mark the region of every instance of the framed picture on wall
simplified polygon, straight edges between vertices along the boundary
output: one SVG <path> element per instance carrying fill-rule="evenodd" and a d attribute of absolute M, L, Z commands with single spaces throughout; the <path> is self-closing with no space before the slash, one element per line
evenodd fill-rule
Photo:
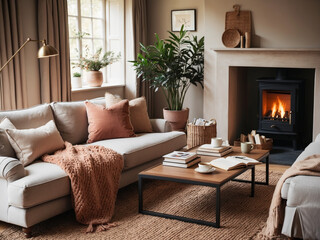
<path fill-rule="evenodd" d="M 173 32 L 177 32 L 180 31 L 182 25 L 184 25 L 184 29 L 190 31 L 196 31 L 196 9 L 185 9 L 183 10 L 172 10 L 171 13 L 171 29 Z"/>

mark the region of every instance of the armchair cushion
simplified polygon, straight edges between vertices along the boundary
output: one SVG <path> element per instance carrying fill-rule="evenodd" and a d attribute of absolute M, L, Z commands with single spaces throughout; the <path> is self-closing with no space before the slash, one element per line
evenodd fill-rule
<path fill-rule="evenodd" d="M 21 178 L 25 176 L 25 171 L 23 166 L 19 160 L 15 158 L 10 157 L 6 157 L 0 156 L 0 177 L 4 178 L 5 179 L 9 182 L 11 182 Z"/>

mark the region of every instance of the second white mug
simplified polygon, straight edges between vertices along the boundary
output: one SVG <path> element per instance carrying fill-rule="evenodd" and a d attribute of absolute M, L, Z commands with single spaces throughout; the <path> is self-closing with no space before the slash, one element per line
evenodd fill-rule
<path fill-rule="evenodd" d="M 211 138 L 211 145 L 214 147 L 221 147 L 222 145 L 222 141 L 223 143 L 222 138 Z"/>

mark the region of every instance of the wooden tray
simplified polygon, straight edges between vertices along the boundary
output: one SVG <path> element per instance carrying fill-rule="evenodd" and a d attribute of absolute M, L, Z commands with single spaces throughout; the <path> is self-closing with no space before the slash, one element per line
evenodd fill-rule
<path fill-rule="evenodd" d="M 266 143 L 260 144 L 252 144 L 254 145 L 254 149 L 270 150 L 272 150 L 273 143 L 273 139 L 269 138 L 268 138 Z M 234 142 L 234 146 L 241 146 L 241 142 L 239 140 L 235 140 Z"/>

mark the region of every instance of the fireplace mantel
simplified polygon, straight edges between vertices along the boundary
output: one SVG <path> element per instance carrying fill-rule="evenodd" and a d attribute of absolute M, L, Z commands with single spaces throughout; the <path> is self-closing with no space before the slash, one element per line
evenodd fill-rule
<path fill-rule="evenodd" d="M 214 73 L 210 75 L 205 75 L 204 88 L 204 117 L 208 119 L 215 118 L 218 124 L 217 135 L 232 142 L 236 137 L 234 131 L 235 126 L 234 122 L 237 121 L 237 113 L 240 109 L 235 109 L 236 104 L 234 96 L 237 92 L 237 86 L 242 84 L 237 75 L 237 67 L 261 67 L 284 68 L 303 68 L 315 70 L 314 83 L 314 101 L 313 124 L 313 140 L 319 132 L 320 134 L 320 110 L 319 106 L 320 100 L 320 49 L 287 49 L 265 48 L 215 48 L 208 52 L 206 57 L 206 61 L 214 61 L 209 65 L 214 68 L 210 72 Z"/>

